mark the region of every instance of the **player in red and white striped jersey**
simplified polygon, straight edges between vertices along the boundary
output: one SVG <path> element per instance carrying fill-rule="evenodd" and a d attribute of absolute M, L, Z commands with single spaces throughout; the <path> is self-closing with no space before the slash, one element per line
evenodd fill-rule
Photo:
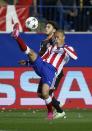
<path fill-rule="evenodd" d="M 73 48 L 74 47 L 67 46 L 69 45 L 64 45 L 64 37 L 65 37 L 63 33 L 64 32 L 58 31 L 57 30 L 55 34 L 56 40 L 56 44 L 54 46 L 52 45 L 51 44 L 45 53 L 42 57 L 43 61 L 47 61 L 45 62 L 52 64 L 56 69 L 58 73 L 59 74 L 63 67 L 68 61 L 70 57 L 76 60 L 77 59 L 77 55 Z"/>
<path fill-rule="evenodd" d="M 73 47 L 66 45 L 64 45 L 64 41 L 65 37 L 63 32 L 59 31 L 57 31 L 55 32 L 56 44 L 54 46 L 52 45 L 51 44 L 45 53 L 42 57 L 43 61 L 44 61 L 53 65 L 56 69 L 57 70 L 56 77 L 57 79 L 57 77 L 60 73 L 62 70 L 64 65 L 68 62 L 70 58 L 73 58 L 75 60 L 77 59 L 77 55 L 76 52 L 75 52 Z M 54 102 L 54 106 L 56 104 L 57 111 L 54 113 L 54 119 L 56 119 L 64 116 L 65 114 L 65 113 L 62 109 L 61 111 L 58 105 L 58 103 L 56 100 L 51 102 Z M 53 88 L 52 86 L 51 88 Z M 55 85 L 55 82 L 54 83 Z"/>
<path fill-rule="evenodd" d="M 46 52 L 42 57 L 42 59 L 48 63 L 52 64 L 57 70 L 56 78 L 57 78 L 62 70 L 64 65 L 67 64 L 67 63 L 69 60 L 71 58 L 75 60 L 77 59 L 77 55 L 76 52 L 75 52 L 73 47 L 66 45 L 64 45 L 64 41 L 65 37 L 63 32 L 61 31 L 57 31 L 55 32 L 56 44 L 53 46 L 49 46 L 49 47 Z M 64 110 L 63 112 L 60 112 L 60 110 L 58 104 L 55 100 L 54 102 L 54 106 L 56 102 L 56 107 L 58 107 L 57 110 L 59 110 L 55 112 L 54 115 L 54 119 L 56 119 L 64 116 L 65 114 Z"/>

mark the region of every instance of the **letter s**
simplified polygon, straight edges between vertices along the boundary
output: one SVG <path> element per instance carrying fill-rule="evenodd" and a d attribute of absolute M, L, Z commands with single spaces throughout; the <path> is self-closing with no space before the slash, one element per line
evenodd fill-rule
<path fill-rule="evenodd" d="M 0 93 L 6 93 L 7 94 L 7 98 L 0 98 L 0 106 L 3 105 L 10 105 L 14 104 L 14 103 L 16 99 L 16 93 L 14 87 L 8 84 L 1 84 L 0 82 Z M 14 72 L 12 71 L 0 71 L 0 79 L 14 79 Z"/>

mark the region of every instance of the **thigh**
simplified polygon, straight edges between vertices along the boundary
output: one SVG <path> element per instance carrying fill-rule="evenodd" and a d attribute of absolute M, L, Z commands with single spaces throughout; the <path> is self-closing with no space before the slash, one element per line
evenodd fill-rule
<path fill-rule="evenodd" d="M 47 63 L 45 64 L 44 65 L 42 69 L 42 74 L 43 72 L 42 77 L 42 79 L 43 83 L 49 84 L 47 85 L 50 87 L 51 87 L 53 80 L 55 76 L 55 70 L 51 69 L 48 65 Z"/>
<path fill-rule="evenodd" d="M 49 85 L 50 86 L 51 86 L 53 79 L 55 75 L 55 70 L 51 68 L 55 68 L 53 67 L 49 64 L 45 62 L 40 58 L 42 57 L 38 57 L 34 63 L 33 62 L 33 67 L 36 73 L 41 77 L 42 83 L 45 83 Z"/>
<path fill-rule="evenodd" d="M 42 77 L 42 72 L 43 64 L 43 60 L 41 59 L 42 58 L 38 56 L 36 60 L 33 62 L 32 66 L 37 74 L 41 77 Z"/>

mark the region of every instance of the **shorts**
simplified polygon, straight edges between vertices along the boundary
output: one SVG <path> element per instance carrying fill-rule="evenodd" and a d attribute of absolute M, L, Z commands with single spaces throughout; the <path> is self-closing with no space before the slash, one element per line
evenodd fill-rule
<path fill-rule="evenodd" d="M 52 83 L 55 76 L 56 69 L 55 68 L 55 67 L 48 63 L 43 61 L 41 57 L 38 56 L 36 60 L 34 60 L 36 61 L 32 63 L 34 64 L 32 64 L 35 71 L 41 78 L 42 85 L 44 83 L 45 83 L 49 85 L 49 87 L 50 87 Z"/>

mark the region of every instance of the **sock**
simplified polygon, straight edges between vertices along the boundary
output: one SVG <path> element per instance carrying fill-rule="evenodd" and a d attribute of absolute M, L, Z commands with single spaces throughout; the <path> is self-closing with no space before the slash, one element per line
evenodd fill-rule
<path fill-rule="evenodd" d="M 53 103 L 56 103 L 56 105 L 59 105 L 60 103 L 53 95 L 52 99 Z"/>
<path fill-rule="evenodd" d="M 59 104 L 61 103 L 55 99 L 57 98 L 53 97 L 52 100 L 52 106 L 58 111 L 56 112 L 62 113 L 63 111 L 60 106 Z"/>
<path fill-rule="evenodd" d="M 30 51 L 30 49 L 20 37 L 17 37 L 16 40 L 18 42 L 19 48 L 20 46 L 21 51 L 25 52 L 25 54 L 28 54 Z"/>
<path fill-rule="evenodd" d="M 49 96 L 46 100 L 45 98 L 45 102 L 48 110 L 48 114 L 50 112 L 53 112 L 52 107 L 52 98 Z"/>

